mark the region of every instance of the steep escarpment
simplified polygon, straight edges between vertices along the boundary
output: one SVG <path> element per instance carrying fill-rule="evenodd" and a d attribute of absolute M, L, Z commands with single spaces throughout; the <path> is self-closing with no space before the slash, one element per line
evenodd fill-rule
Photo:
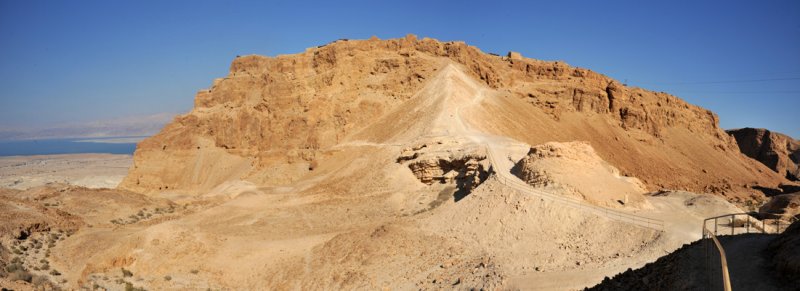
<path fill-rule="evenodd" d="M 461 115 L 474 129 L 535 145 L 551 141 L 587 140 L 604 160 L 618 168 L 622 174 L 637 177 L 649 188 L 668 188 L 721 193 L 738 197 L 749 195 L 751 185 L 773 187 L 785 179 L 739 154 L 735 140 L 719 128 L 716 114 L 670 95 L 626 86 L 590 70 L 572 67 L 564 63 L 530 59 L 514 54 L 504 57 L 484 53 L 461 42 L 446 42 L 409 36 L 401 39 L 382 40 L 338 41 L 297 54 L 273 57 L 249 56 L 235 58 L 226 78 L 215 80 L 211 88 L 198 92 L 193 111 L 177 118 L 159 133 L 139 144 L 131 172 L 119 187 L 142 192 L 173 191 L 192 193 L 204 192 L 228 180 L 239 179 L 262 185 L 283 185 L 311 175 L 317 165 L 338 163 L 330 159 L 332 148 L 339 144 L 357 142 L 410 145 L 421 135 L 432 134 L 425 126 L 438 115 Z M 431 100 L 436 92 L 426 85 L 447 66 L 454 67 L 479 83 L 482 101 L 471 109 L 455 112 Z"/>
<path fill-rule="evenodd" d="M 779 174 L 784 176 L 788 179 L 796 181 L 800 179 L 800 142 L 786 135 L 765 129 L 753 128 L 744 128 L 740 129 L 729 130 L 726 132 L 736 139 L 739 149 L 742 153 L 762 163 Z"/>

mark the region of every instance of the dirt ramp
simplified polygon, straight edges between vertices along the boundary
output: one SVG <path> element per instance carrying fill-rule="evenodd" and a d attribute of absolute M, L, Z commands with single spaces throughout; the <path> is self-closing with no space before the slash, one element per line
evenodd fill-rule
<path fill-rule="evenodd" d="M 605 161 L 597 155 L 591 145 L 585 142 L 573 142 L 561 143 L 552 142 L 532 147 L 527 156 L 520 160 L 512 171 L 516 175 L 529 184 L 534 187 L 576 198 L 598 205 L 608 207 L 626 207 L 645 208 L 650 207 L 643 195 L 645 191 L 644 185 L 637 179 L 620 175 L 619 170 Z"/>
<path fill-rule="evenodd" d="M 523 277 L 531 273 L 554 272 L 569 270 L 590 270 L 601 267 L 617 266 L 631 264 L 630 256 L 650 256 L 651 246 L 658 243 L 659 235 L 656 231 L 596 216 L 508 188 L 497 180 L 491 177 L 462 201 L 445 203 L 428 216 L 420 219 L 421 228 L 480 248 L 493 256 L 504 272 L 512 276 Z"/>

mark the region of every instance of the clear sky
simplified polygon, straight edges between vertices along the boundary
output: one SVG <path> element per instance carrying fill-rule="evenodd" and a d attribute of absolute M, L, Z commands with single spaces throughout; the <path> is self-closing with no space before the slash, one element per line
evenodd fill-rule
<path fill-rule="evenodd" d="M 319 1 L 64 1 L 0 1 L 0 127 L 41 126 L 167 112 L 187 112 L 191 107 L 195 91 L 210 86 L 212 79 L 226 75 L 231 61 L 236 55 L 257 54 L 272 55 L 302 52 L 305 48 L 324 44 L 340 38 L 363 39 L 374 35 L 383 38 L 401 37 L 409 33 L 444 40 L 462 40 L 485 51 L 503 54 L 511 49 L 536 59 L 557 60 L 603 73 L 631 85 L 667 92 L 719 113 L 723 128 L 764 127 L 800 138 L 800 1 L 528 1 L 512 2 L 490 1 L 426 1 Z"/>

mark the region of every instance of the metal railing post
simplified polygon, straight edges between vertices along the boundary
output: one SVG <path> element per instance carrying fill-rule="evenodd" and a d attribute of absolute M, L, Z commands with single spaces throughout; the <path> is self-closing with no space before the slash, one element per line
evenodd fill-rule
<path fill-rule="evenodd" d="M 718 223 L 717 218 L 714 218 L 714 235 L 718 235 L 717 234 Z"/>
<path fill-rule="evenodd" d="M 746 227 L 746 233 L 748 233 L 749 235 L 750 225 L 750 217 L 748 214 L 747 218 Z"/>

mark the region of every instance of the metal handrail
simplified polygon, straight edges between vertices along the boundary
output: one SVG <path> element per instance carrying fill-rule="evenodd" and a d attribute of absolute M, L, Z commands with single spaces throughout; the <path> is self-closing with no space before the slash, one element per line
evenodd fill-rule
<path fill-rule="evenodd" d="M 720 260 L 723 286 L 724 291 L 732 291 L 730 280 L 729 269 L 728 267 L 726 253 L 724 249 L 714 233 L 704 226 L 703 228 L 704 232 L 703 237 L 712 240 L 720 256 Z M 709 276 L 709 285 L 711 285 L 711 279 L 710 264 L 707 268 L 707 272 Z M 708 249 L 706 246 L 706 263 L 709 264 Z M 705 236 L 708 235 L 708 237 Z"/>
<path fill-rule="evenodd" d="M 773 221 L 768 225 L 774 225 L 775 227 L 773 233 L 782 233 L 781 228 L 783 219 L 779 218 L 766 218 L 758 219 L 752 215 L 756 213 L 732 213 L 711 217 L 704 219 L 702 229 L 705 230 L 709 221 L 714 220 L 714 226 L 713 235 L 719 235 L 718 224 L 719 226 L 719 219 L 728 218 L 731 224 L 730 226 L 731 230 L 731 235 L 735 235 L 736 223 L 736 216 L 743 216 L 747 217 L 747 221 L 745 223 L 745 233 L 750 233 L 751 224 L 757 229 L 758 223 L 759 221 L 761 225 L 761 233 L 769 233 L 767 229 L 767 221 Z M 793 222 L 798 219 L 791 217 L 788 223 L 783 224 L 784 230 Z M 755 223 L 751 223 L 754 218 Z"/>
<path fill-rule="evenodd" d="M 736 235 L 736 216 L 745 216 L 747 219 L 744 225 L 746 230 L 745 233 L 750 233 L 751 224 L 757 226 L 759 221 L 761 224 L 761 233 L 770 233 L 767 227 L 767 221 L 774 221 L 769 225 L 775 225 L 773 233 L 777 234 L 782 232 L 781 225 L 782 218 L 763 218 L 759 220 L 752 215 L 756 213 L 731 213 L 707 218 L 703 220 L 702 231 L 702 238 L 712 240 L 720 255 L 722 276 L 724 290 L 729 291 L 731 290 L 729 270 L 725 251 L 716 236 L 720 233 L 718 228 L 720 219 L 728 218 L 730 225 L 731 231 L 730 235 Z M 713 281 L 710 268 L 710 258 L 708 252 L 708 247 L 706 247 L 706 259 L 709 287 Z M 783 224 L 787 227 L 793 222 L 797 221 L 797 218 L 791 217 L 788 224 Z M 713 231 L 708 227 L 708 222 L 714 220 L 714 227 Z M 755 219 L 756 223 L 752 223 L 751 219 Z"/>
<path fill-rule="evenodd" d="M 506 173 L 498 171 L 494 171 L 499 181 L 503 184 L 521 192 L 536 195 L 541 198 L 546 198 L 558 202 L 563 203 L 574 208 L 585 211 L 590 211 L 598 215 L 612 219 L 629 223 L 649 228 L 660 231 L 664 231 L 664 224 L 663 220 L 656 219 L 623 212 L 595 205 L 588 204 L 578 200 L 561 196 L 535 189 L 518 179 L 514 179 L 506 177 Z M 497 165 L 496 160 L 487 142 L 486 147 L 488 156 L 492 164 Z"/>

